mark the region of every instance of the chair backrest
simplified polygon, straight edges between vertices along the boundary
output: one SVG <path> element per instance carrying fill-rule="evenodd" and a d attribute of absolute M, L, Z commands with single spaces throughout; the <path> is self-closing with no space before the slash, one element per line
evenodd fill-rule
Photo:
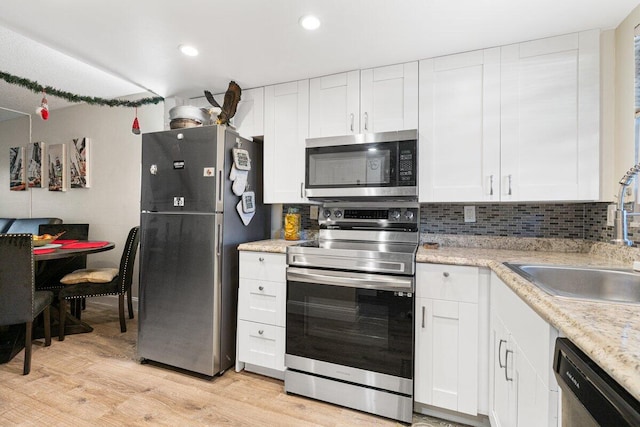
<path fill-rule="evenodd" d="M 39 224 L 39 235 L 46 234 L 55 235 L 64 231 L 64 234 L 59 238 L 64 239 L 69 239 L 88 240 L 89 232 L 89 224 L 78 224 L 64 223 L 60 224 Z"/>
<path fill-rule="evenodd" d="M 33 320 L 34 304 L 34 275 L 33 242 L 31 234 L 1 234 L 0 239 L 0 325 L 9 325 L 29 322 Z"/>
<path fill-rule="evenodd" d="M 7 231 L 7 233 L 25 233 L 38 234 L 39 226 L 41 224 L 59 224 L 63 223 L 62 219 L 56 218 L 19 218 L 15 219 Z"/>
<path fill-rule="evenodd" d="M 139 235 L 139 226 L 135 226 L 130 231 L 128 235 L 122 255 L 119 269 L 118 282 L 120 293 L 123 293 L 130 289 L 132 284 L 134 264 L 138 248 L 140 236 Z"/>
<path fill-rule="evenodd" d="M 87 265 L 87 256 L 83 255 L 70 258 L 41 261 L 46 263 L 46 268 L 40 269 L 36 277 L 38 290 L 55 290 L 63 287 L 60 281 L 65 275 L 79 269 L 84 269 Z M 89 232 L 89 224 L 81 224 L 63 223 L 61 224 L 39 224 L 39 235 L 46 234 L 55 235 L 63 231 L 65 232 L 60 239 L 69 239 L 88 240 Z"/>

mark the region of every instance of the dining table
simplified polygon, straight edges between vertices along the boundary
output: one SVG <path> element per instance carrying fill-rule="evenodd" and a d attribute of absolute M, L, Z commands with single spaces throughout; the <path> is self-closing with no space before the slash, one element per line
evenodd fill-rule
<path fill-rule="evenodd" d="M 34 247 L 33 253 L 35 280 L 35 287 L 37 291 L 49 278 L 47 273 L 48 261 L 64 259 L 72 259 L 76 257 L 108 251 L 115 248 L 115 242 L 105 241 L 57 240 L 45 245 Z M 9 361 L 24 348 L 24 324 L 0 328 L 0 364 Z M 65 325 L 65 335 L 91 332 L 93 329 L 90 325 L 69 313 L 67 313 Z M 54 300 L 51 310 L 51 336 L 58 336 L 58 324 L 59 314 L 57 300 Z M 44 331 L 42 325 L 34 323 L 33 338 L 38 339 L 44 337 Z"/>

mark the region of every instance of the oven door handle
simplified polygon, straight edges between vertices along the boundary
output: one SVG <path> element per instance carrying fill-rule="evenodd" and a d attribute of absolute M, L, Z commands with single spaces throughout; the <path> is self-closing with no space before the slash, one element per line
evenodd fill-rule
<path fill-rule="evenodd" d="M 323 285 L 330 285 L 344 287 L 383 290 L 388 291 L 414 293 L 414 279 L 412 278 L 374 274 L 352 273 L 347 273 L 336 271 L 322 271 L 321 273 L 316 270 L 303 268 L 289 267 L 287 270 L 287 281 L 293 281 Z"/>

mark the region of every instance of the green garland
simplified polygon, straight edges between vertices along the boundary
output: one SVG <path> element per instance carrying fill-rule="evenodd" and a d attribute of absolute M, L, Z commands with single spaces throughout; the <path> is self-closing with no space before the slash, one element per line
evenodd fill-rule
<path fill-rule="evenodd" d="M 76 103 L 84 102 L 91 105 L 99 105 L 113 107 L 117 106 L 132 107 L 137 107 L 149 104 L 157 104 L 165 99 L 161 97 L 144 98 L 133 101 L 114 99 L 106 99 L 98 97 L 83 96 L 64 91 L 59 90 L 50 86 L 43 86 L 37 82 L 16 76 L 0 71 L 0 78 L 8 83 L 21 86 L 36 93 L 40 93 L 43 91 L 47 94 Z"/>

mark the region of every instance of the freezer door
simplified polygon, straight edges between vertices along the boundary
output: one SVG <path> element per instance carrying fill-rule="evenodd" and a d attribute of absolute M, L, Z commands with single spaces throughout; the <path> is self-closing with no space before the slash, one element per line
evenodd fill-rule
<path fill-rule="evenodd" d="M 221 210 L 223 177 L 224 171 L 224 132 L 217 126 L 208 126 L 142 134 L 142 170 L 141 207 L 142 211 L 163 212 L 212 212 Z"/>
<path fill-rule="evenodd" d="M 139 357 L 160 362 L 169 365 L 212 376 L 220 372 L 220 241 L 219 237 L 222 224 L 222 214 L 190 214 L 142 213 L 141 218 L 141 238 L 138 352 Z"/>

